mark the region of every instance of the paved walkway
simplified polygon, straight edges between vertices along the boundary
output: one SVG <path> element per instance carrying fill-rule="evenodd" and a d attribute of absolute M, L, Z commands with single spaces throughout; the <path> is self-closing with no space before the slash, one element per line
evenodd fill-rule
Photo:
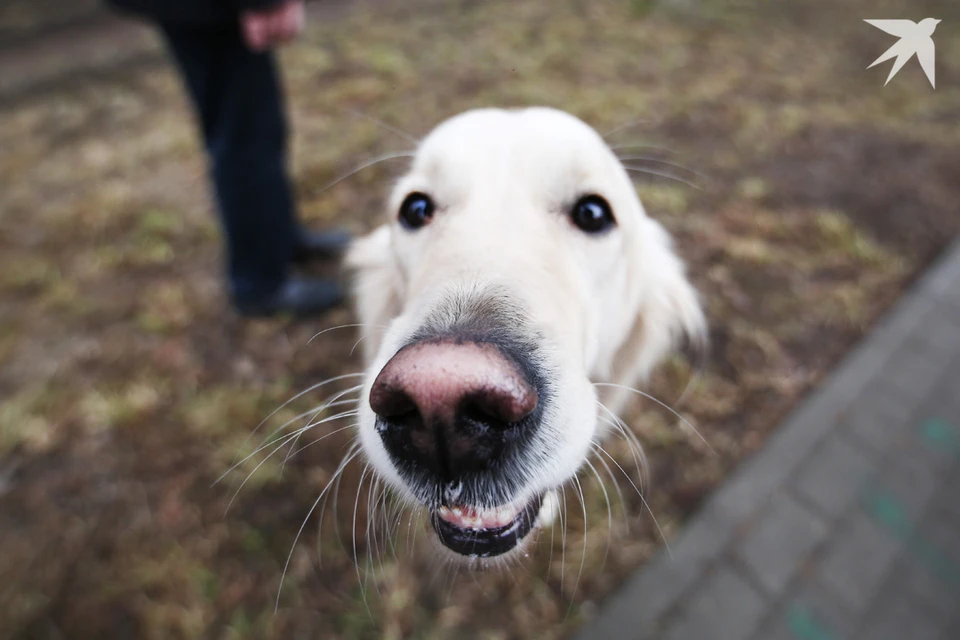
<path fill-rule="evenodd" d="M 838 369 L 773 435 L 765 448 L 737 470 L 671 544 L 673 559 L 663 553 L 629 581 L 580 635 L 580 639 L 665 640 L 960 640 L 960 245 L 959 241 Z"/>

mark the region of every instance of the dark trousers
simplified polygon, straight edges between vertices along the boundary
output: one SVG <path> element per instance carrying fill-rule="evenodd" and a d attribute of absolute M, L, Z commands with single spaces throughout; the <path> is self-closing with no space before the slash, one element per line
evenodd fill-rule
<path fill-rule="evenodd" d="M 252 52 L 243 44 L 237 24 L 203 27 L 167 23 L 160 25 L 180 69 L 200 123 L 207 152 L 221 220 L 227 243 L 229 277 L 234 298 L 252 300 L 275 292 L 285 277 L 293 255 L 298 230 L 286 167 L 287 131 L 283 93 L 273 54 Z"/>

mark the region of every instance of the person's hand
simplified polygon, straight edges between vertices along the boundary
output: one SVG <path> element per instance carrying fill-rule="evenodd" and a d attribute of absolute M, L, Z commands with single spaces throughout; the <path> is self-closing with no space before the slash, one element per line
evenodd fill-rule
<path fill-rule="evenodd" d="M 280 2 L 265 9 L 242 12 L 240 19 L 241 28 L 245 42 L 249 48 L 255 51 L 263 51 L 291 40 L 301 32 L 305 21 L 303 0 L 281 0 Z"/>

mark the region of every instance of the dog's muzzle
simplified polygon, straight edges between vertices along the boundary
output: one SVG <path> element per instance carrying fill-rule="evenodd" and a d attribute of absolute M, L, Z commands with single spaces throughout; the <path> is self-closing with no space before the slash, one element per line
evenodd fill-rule
<path fill-rule="evenodd" d="M 372 385 L 369 404 L 377 416 L 376 429 L 394 464 L 414 487 L 427 487 L 425 501 L 432 510 L 432 522 L 442 544 L 462 555 L 484 557 L 498 556 L 514 548 L 534 526 L 541 506 L 541 495 L 520 506 L 507 501 L 512 483 L 516 483 L 524 450 L 538 427 L 541 412 L 539 387 L 526 368 L 494 342 L 449 338 L 438 338 L 418 341 L 401 349 L 383 368 Z"/>

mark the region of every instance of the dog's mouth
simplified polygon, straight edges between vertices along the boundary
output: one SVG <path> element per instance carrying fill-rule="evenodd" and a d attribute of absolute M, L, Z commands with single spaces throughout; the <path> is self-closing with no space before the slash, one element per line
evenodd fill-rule
<path fill-rule="evenodd" d="M 492 508 L 479 508 L 465 505 L 449 507 L 442 506 L 432 513 L 431 522 L 440 542 L 453 552 L 470 558 L 491 558 L 507 553 L 515 548 L 536 528 L 552 521 L 555 504 L 554 496 L 552 492 L 537 495 L 524 504 L 513 504 Z"/>

